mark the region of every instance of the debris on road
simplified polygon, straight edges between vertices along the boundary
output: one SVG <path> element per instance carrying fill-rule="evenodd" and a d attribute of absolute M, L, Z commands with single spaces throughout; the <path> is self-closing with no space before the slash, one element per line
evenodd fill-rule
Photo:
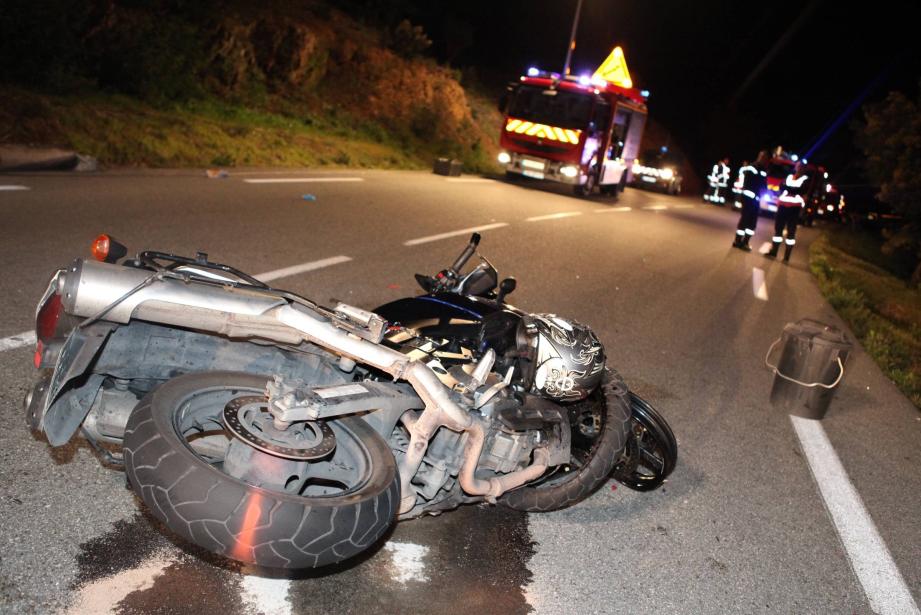
<path fill-rule="evenodd" d="M 210 179 L 225 179 L 229 177 L 229 174 L 226 170 L 217 168 L 210 168 L 205 171 L 206 176 Z"/>
<path fill-rule="evenodd" d="M 303 194 L 301 198 L 305 201 L 309 201 L 313 202 L 317 201 L 317 199 L 316 195 L 307 193 L 309 194 Z"/>

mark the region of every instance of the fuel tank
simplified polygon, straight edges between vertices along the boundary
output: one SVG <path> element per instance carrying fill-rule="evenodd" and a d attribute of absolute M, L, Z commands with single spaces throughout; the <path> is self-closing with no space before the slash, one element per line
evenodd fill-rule
<path fill-rule="evenodd" d="M 396 300 L 376 308 L 374 312 L 386 319 L 395 328 L 409 328 L 428 338 L 447 339 L 468 347 L 478 353 L 492 347 L 500 355 L 516 345 L 516 334 L 524 313 L 512 306 L 498 303 L 494 300 L 451 293 L 437 293 Z"/>

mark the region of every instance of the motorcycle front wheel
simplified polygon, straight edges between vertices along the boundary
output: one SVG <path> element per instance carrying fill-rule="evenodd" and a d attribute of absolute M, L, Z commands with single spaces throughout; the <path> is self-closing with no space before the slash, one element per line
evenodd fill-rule
<path fill-rule="evenodd" d="M 155 516 L 180 536 L 210 551 L 249 564 L 279 568 L 313 568 L 342 561 L 367 549 L 384 534 L 394 520 L 401 494 L 395 461 L 386 442 L 361 418 L 349 417 L 327 421 L 325 428 L 315 430 L 332 449 L 324 456 L 310 461 L 294 461 L 258 450 L 227 430 L 224 410 L 235 400 L 245 400 L 256 407 L 263 397 L 268 377 L 234 372 L 189 374 L 170 380 L 142 399 L 129 418 L 124 441 L 125 465 L 129 483 Z M 259 429 L 255 420 L 249 428 Z"/>
<path fill-rule="evenodd" d="M 616 463 L 624 453 L 630 433 L 631 413 L 626 385 L 615 371 L 606 368 L 602 382 L 588 398 L 568 406 L 571 436 L 571 448 L 570 463 L 553 469 L 539 480 L 506 493 L 499 501 L 510 508 L 531 512 L 545 512 L 560 509 L 574 504 L 585 498 L 606 481 Z"/>

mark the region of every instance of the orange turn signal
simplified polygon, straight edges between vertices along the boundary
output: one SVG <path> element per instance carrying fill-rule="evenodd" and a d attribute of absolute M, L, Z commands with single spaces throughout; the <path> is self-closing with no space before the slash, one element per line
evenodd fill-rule
<path fill-rule="evenodd" d="M 92 242 L 91 250 L 93 257 L 100 262 L 106 262 L 108 257 L 111 243 L 110 238 L 107 234 L 101 234 Z"/>

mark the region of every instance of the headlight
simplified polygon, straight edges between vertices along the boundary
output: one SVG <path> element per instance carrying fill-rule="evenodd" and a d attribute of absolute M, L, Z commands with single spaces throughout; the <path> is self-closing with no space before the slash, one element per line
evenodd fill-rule
<path fill-rule="evenodd" d="M 566 177 L 571 178 L 575 178 L 579 173 L 578 167 L 572 166 L 564 166 L 559 169 L 560 174 Z"/>
<path fill-rule="evenodd" d="M 674 177 L 674 173 L 673 169 L 669 168 L 661 169 L 660 174 L 661 178 L 666 180 L 670 180 Z"/>
<path fill-rule="evenodd" d="M 508 153 L 503 151 L 498 154 L 497 159 L 499 163 L 504 165 L 511 162 L 511 157 Z"/>

